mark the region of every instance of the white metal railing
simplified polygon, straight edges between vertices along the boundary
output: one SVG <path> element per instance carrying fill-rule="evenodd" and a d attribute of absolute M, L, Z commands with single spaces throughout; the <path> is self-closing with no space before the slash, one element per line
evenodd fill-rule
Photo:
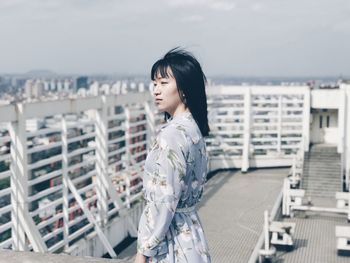
<path fill-rule="evenodd" d="M 46 102 L 13 105 L 6 107 L 5 111 L 13 112 L 18 111 L 19 115 L 9 113 L 7 119 L 1 113 L 1 121 L 9 124 L 10 129 L 3 131 L 5 136 L 0 137 L 3 152 L 0 156 L 0 179 L 5 188 L 0 190 L 0 211 L 1 215 L 0 230 L 0 243 L 2 247 L 10 247 L 14 249 L 25 250 L 32 248 L 37 251 L 55 251 L 64 249 L 72 245 L 75 240 L 94 228 L 110 253 L 115 256 L 108 241 L 101 230 L 112 216 L 122 212 L 124 205 L 130 206 L 140 201 L 140 193 L 142 184 L 141 175 L 142 169 L 132 169 L 142 166 L 148 149 L 149 126 L 156 126 L 148 123 L 157 119 L 146 115 L 144 108 L 151 100 L 150 94 L 131 94 L 119 97 L 101 97 L 82 99 L 55 101 L 53 106 Z M 46 126 L 30 132 L 26 129 L 26 125 L 37 125 L 39 121 L 44 123 L 45 119 L 50 119 Z M 36 227 L 23 229 L 17 225 L 23 220 Z M 113 194 L 109 183 L 117 183 Z M 71 124 L 72 118 L 76 120 L 77 125 Z M 154 115 L 153 107 L 148 107 Z M 17 214 L 18 209 L 25 212 Z M 129 117 L 124 113 L 129 111 Z M 136 227 L 131 226 L 131 232 Z"/>
<path fill-rule="evenodd" d="M 277 157 L 284 161 L 283 165 L 291 165 L 293 157 L 301 146 L 304 150 L 306 145 L 308 145 L 309 113 L 309 105 L 310 91 L 308 87 L 294 87 L 290 89 L 282 87 L 249 87 L 225 86 L 221 87 L 209 88 L 207 93 L 210 99 L 208 100 L 209 118 L 210 127 L 212 131 L 207 141 L 208 149 L 211 160 L 212 167 L 223 168 L 238 167 L 245 171 L 250 167 L 269 166 L 275 166 L 279 162 L 273 159 Z M 306 136 L 305 145 L 301 145 L 302 138 Z M 275 156 L 269 159 L 268 156 Z"/>
<path fill-rule="evenodd" d="M 99 228 L 99 237 L 107 249 L 111 247 L 102 231 L 111 219 L 119 215 L 127 215 L 125 208 L 131 208 L 141 200 L 142 178 L 143 166 L 150 143 L 162 118 L 155 110 L 149 93 L 104 96 L 22 104 L 13 104 L 0 108 L 0 123 L 8 123 L 9 128 L 4 130 L 0 142 L 0 147 L 4 146 L 0 156 L 0 179 L 4 186 L 0 191 L 0 210 L 1 218 L 0 247 L 11 247 L 18 250 L 29 250 L 56 252 L 66 250 L 87 233 Z M 309 90 L 304 87 L 293 87 L 293 90 L 252 87 L 241 89 L 228 87 L 216 89 L 208 88 L 208 113 L 211 132 L 207 140 L 207 148 L 211 162 L 239 161 L 227 164 L 247 171 L 248 167 L 262 165 L 257 161 L 270 162 L 273 166 L 280 165 L 276 161 L 276 152 L 280 158 L 287 158 L 288 164 L 292 165 L 292 157 L 299 149 L 307 114 L 305 105 Z M 36 120 L 48 123 L 35 131 L 27 131 L 26 126 L 36 124 Z M 129 223 L 129 232 L 135 231 L 135 226 Z M 26 221 L 25 227 L 21 227 L 21 221 Z M 288 126 L 301 126 L 296 130 Z M 77 124 L 72 124 L 75 118 Z"/>

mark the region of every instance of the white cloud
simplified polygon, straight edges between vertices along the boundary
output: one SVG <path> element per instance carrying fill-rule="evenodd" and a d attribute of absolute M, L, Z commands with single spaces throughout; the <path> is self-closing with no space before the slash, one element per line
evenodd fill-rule
<path fill-rule="evenodd" d="M 213 9 L 220 11 L 230 11 L 234 9 L 236 4 L 231 1 L 209 1 L 208 6 Z"/>
<path fill-rule="evenodd" d="M 258 2 L 255 3 L 254 2 L 251 6 L 251 9 L 256 12 L 258 12 L 262 10 L 263 8 L 263 4 Z"/>
<path fill-rule="evenodd" d="M 219 11 L 230 11 L 235 8 L 235 4 L 233 1 L 225 0 L 168 0 L 168 4 L 173 7 L 181 7 L 188 8 L 199 7 L 206 8 Z"/>
<path fill-rule="evenodd" d="M 204 20 L 204 17 L 199 15 L 189 15 L 191 16 L 184 17 L 180 20 L 183 22 L 200 22 Z"/>

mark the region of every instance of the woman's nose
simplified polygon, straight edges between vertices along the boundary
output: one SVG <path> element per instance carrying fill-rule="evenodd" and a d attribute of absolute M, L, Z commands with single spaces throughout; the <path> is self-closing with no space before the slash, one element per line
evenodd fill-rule
<path fill-rule="evenodd" d="M 158 86 L 154 86 L 153 90 L 153 94 L 155 95 L 159 95 L 160 93 L 160 88 Z"/>

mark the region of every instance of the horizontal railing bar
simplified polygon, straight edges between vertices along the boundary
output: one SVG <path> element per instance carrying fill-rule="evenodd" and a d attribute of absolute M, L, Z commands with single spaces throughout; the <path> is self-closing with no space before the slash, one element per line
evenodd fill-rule
<path fill-rule="evenodd" d="M 0 225 L 0 233 L 4 232 L 9 229 L 11 229 L 13 223 L 11 222 L 13 221 L 10 221 L 4 224 Z"/>
<path fill-rule="evenodd" d="M 53 237 L 58 235 L 59 234 L 63 232 L 63 228 L 61 227 L 62 228 L 58 228 L 44 236 L 42 238 L 44 242 L 48 241 L 49 239 Z"/>
<path fill-rule="evenodd" d="M 11 193 L 11 188 L 10 187 L 0 190 L 0 197 L 2 197 Z"/>
<path fill-rule="evenodd" d="M 61 213 L 58 213 L 54 215 L 50 218 L 43 221 L 36 225 L 36 226 L 38 229 L 39 230 L 46 226 L 51 224 L 57 221 L 62 218 L 63 218 L 63 212 L 59 212 Z"/>
<path fill-rule="evenodd" d="M 88 147 L 81 148 L 74 150 L 73 151 L 68 153 L 67 156 L 69 158 L 70 158 L 77 155 L 82 154 L 95 150 L 96 148 L 95 146 L 91 147 L 88 146 Z"/>
<path fill-rule="evenodd" d="M 118 131 L 124 131 L 125 129 L 125 125 L 119 125 L 108 129 L 108 133 L 110 133 Z"/>
<path fill-rule="evenodd" d="M 89 171 L 87 174 L 81 175 L 80 176 L 73 179 L 72 180 L 73 183 L 76 184 L 80 183 L 80 182 L 88 179 L 89 178 L 90 178 L 97 174 L 96 170 L 91 170 L 93 171 Z"/>
<path fill-rule="evenodd" d="M 76 231 L 72 234 L 68 236 L 68 241 L 70 241 L 74 239 L 85 232 L 86 232 L 93 227 L 95 226 L 91 223 L 89 223 L 80 229 Z"/>
<path fill-rule="evenodd" d="M 11 137 L 9 136 L 2 136 L 4 137 L 0 137 L 0 145 L 2 145 L 6 143 L 11 141 Z"/>
<path fill-rule="evenodd" d="M 28 186 L 31 186 L 44 181 L 49 180 L 55 177 L 62 175 L 62 169 L 58 169 L 60 170 L 56 170 L 47 174 L 41 175 L 39 176 L 34 179 L 28 181 Z"/>
<path fill-rule="evenodd" d="M 62 142 L 60 141 L 56 142 L 54 142 L 47 145 L 43 145 L 35 146 L 31 148 L 28 149 L 27 152 L 29 154 L 37 152 L 51 149 L 57 147 L 62 146 Z"/>
<path fill-rule="evenodd" d="M 42 160 L 37 161 L 37 162 L 30 164 L 28 164 L 28 170 L 32 170 L 46 165 L 49 164 L 62 160 L 62 156 L 63 155 L 59 154 Z"/>
<path fill-rule="evenodd" d="M 40 198 L 48 195 L 55 192 L 59 191 L 63 189 L 63 186 L 61 185 L 57 185 L 59 186 L 55 186 L 44 190 L 37 193 L 33 195 L 28 197 L 28 202 L 32 202 Z"/>
<path fill-rule="evenodd" d="M 12 243 L 12 238 L 11 237 L 1 243 L 0 244 L 0 248 L 8 248 Z"/>
<path fill-rule="evenodd" d="M 107 121 L 116 120 L 122 120 L 126 118 L 124 117 L 126 117 L 124 113 L 118 113 L 120 114 L 115 114 L 111 116 L 109 116 L 107 117 Z"/>
<path fill-rule="evenodd" d="M 67 168 L 67 171 L 68 173 L 74 170 L 75 169 L 81 168 L 81 167 L 90 165 L 90 163 L 95 161 L 96 157 L 95 156 L 91 156 L 91 159 L 85 160 L 79 163 L 72 165 Z"/>
<path fill-rule="evenodd" d="M 125 141 L 126 138 L 124 134 L 123 136 L 121 136 L 115 139 L 109 140 L 108 143 L 109 145 L 112 144 L 120 142 Z"/>
<path fill-rule="evenodd" d="M 129 138 L 133 138 L 138 136 L 145 135 L 147 134 L 147 130 L 143 131 L 142 131 L 135 133 L 130 134 Z"/>
<path fill-rule="evenodd" d="M 11 155 L 10 153 L 2 155 L 0 157 L 0 162 L 7 160 L 5 159 L 10 159 Z"/>
<path fill-rule="evenodd" d="M 90 133 L 74 137 L 67 139 L 67 143 L 69 144 L 75 142 L 88 139 L 96 136 L 96 132 L 92 132 Z"/>
<path fill-rule="evenodd" d="M 9 204 L 5 206 L 0 208 L 0 216 L 2 216 L 2 215 L 7 213 L 11 211 L 12 207 L 12 206 L 13 205 Z"/>
<path fill-rule="evenodd" d="M 26 133 L 26 137 L 29 138 L 34 137 L 39 135 L 43 135 L 49 133 L 59 133 L 61 132 L 61 128 L 43 128 L 45 129 L 40 129 L 36 131 L 33 131 Z"/>

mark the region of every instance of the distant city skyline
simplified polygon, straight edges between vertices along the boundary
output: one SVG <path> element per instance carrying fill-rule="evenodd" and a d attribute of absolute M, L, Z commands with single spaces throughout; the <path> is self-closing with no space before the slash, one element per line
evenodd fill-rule
<path fill-rule="evenodd" d="M 291 77 L 304 76 L 322 77 L 320 76 L 346 77 L 350 76 L 350 8 L 350 0 L 315 0 L 303 1 L 251 0 L 247 1 L 209 0 L 152 0 L 148 1 L 124 0 L 101 0 L 97 1 L 71 0 L 0 0 L 0 74 L 9 73 L 24 73 L 34 70 L 48 70 L 58 74 L 92 74 L 148 75 L 151 65 L 167 51 L 175 46 L 181 46 L 194 53 L 201 63 L 207 76 L 254 76 L 258 77 L 271 76 Z"/>

